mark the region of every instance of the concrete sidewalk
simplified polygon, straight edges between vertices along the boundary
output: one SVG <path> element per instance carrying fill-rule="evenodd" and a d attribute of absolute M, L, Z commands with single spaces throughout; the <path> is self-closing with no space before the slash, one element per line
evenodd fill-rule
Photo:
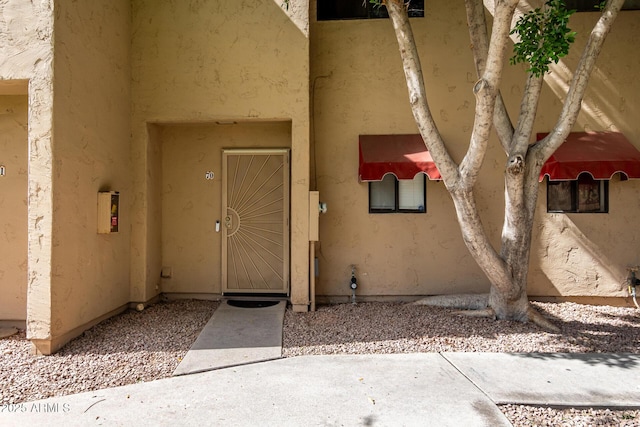
<path fill-rule="evenodd" d="M 345 356 L 304 356 L 235 367 L 17 405 L 0 411 L 0 425 L 58 425 L 63 426 L 108 425 L 239 425 L 243 426 L 362 425 L 510 426 L 496 405 L 502 403 L 549 404 L 554 405 L 640 408 L 640 355 L 624 354 L 551 354 L 427 353 L 412 354 Z"/>
<path fill-rule="evenodd" d="M 518 404 L 575 407 L 631 407 L 640 408 L 640 354 L 613 354 L 591 353 L 586 354 L 566 353 L 525 353 L 517 354 L 495 353 L 442 353 L 444 357 L 497 404 L 513 403 Z"/>

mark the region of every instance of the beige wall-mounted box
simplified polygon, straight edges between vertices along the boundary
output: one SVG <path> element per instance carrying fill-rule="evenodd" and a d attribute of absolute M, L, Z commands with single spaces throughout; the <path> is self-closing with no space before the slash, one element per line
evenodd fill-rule
<path fill-rule="evenodd" d="M 105 234 L 114 233 L 118 232 L 119 220 L 119 192 L 112 191 L 110 192 L 98 192 L 98 215 L 97 219 L 98 225 L 98 233 Z"/>

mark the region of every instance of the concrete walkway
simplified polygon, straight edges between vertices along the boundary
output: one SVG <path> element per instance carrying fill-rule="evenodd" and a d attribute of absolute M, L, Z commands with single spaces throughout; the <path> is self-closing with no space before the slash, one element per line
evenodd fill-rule
<path fill-rule="evenodd" d="M 197 355 L 189 369 L 200 373 L 182 375 L 160 380 L 10 406 L 0 405 L 0 426 L 44 425 L 53 426 L 78 426 L 97 425 L 116 426 L 201 425 L 224 426 L 356 426 L 360 425 L 375 426 L 507 426 L 511 425 L 496 405 L 505 403 L 564 406 L 594 406 L 612 408 L 640 408 L 640 354 L 557 354 L 433 353 L 380 355 L 309 356 L 272 360 L 280 355 L 281 345 L 275 345 L 278 354 L 273 353 L 274 339 L 281 343 L 282 319 L 278 317 L 279 309 L 255 309 L 225 310 L 222 305 L 191 351 Z M 228 332 L 218 327 L 240 313 L 244 315 L 244 323 L 231 322 L 235 327 L 253 325 L 248 329 L 259 330 L 259 338 L 246 331 L 245 340 L 236 344 L 210 336 L 211 330 L 227 337 Z M 222 354 L 225 358 L 234 353 L 239 358 L 227 360 L 225 369 L 220 362 L 206 360 Z M 248 363 L 247 354 L 266 356 L 266 362 Z M 203 372 L 201 361 L 218 369 Z M 226 348 L 234 351 L 219 353 Z"/>
<path fill-rule="evenodd" d="M 109 426 L 204 425 L 262 426 L 389 425 L 422 426 L 510 426 L 495 403 L 515 403 L 640 408 L 640 355 L 596 354 L 592 355 L 550 354 L 428 353 L 410 354 L 349 356 L 305 356 L 247 365 L 28 403 L 0 411 L 0 426 L 42 425 L 63 426 L 105 425 Z"/>
<path fill-rule="evenodd" d="M 609 354 L 541 353 L 519 354 L 485 353 L 443 353 L 445 358 L 497 404 L 515 403 L 520 404 L 577 407 L 583 406 L 602 407 L 631 407 L 640 408 L 640 354 Z"/>
<path fill-rule="evenodd" d="M 282 354 L 282 328 L 286 305 L 286 301 L 280 301 L 274 306 L 247 308 L 229 305 L 227 301 L 223 301 L 217 309 L 175 371 L 173 376 L 189 374 L 234 366 L 271 360 L 280 358 Z"/>

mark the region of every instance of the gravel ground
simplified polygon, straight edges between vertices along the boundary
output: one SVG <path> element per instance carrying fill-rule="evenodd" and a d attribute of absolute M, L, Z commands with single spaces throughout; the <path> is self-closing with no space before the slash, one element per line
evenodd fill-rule
<path fill-rule="evenodd" d="M 546 333 L 534 325 L 462 316 L 451 314 L 456 310 L 398 303 L 361 303 L 356 305 L 346 304 L 320 306 L 316 312 L 294 313 L 287 311 L 284 324 L 283 351 L 286 356 L 313 354 L 401 353 L 420 352 L 609 352 L 640 353 L 640 310 L 605 306 L 592 306 L 569 303 L 532 303 L 540 312 L 561 328 L 561 334 Z"/>
<path fill-rule="evenodd" d="M 613 352 L 640 353 L 640 310 L 626 308 L 580 305 L 569 303 L 533 303 L 541 312 L 561 327 L 561 334 L 549 334 L 532 325 L 457 316 L 449 309 L 395 303 L 362 303 L 319 306 L 317 312 L 295 313 L 288 309 L 285 315 L 283 339 L 283 356 L 288 357 L 309 354 L 341 354 L 431 352 Z M 181 300 L 155 304 L 142 312 L 129 311 L 99 324 L 68 344 L 53 356 L 30 356 L 30 345 L 23 332 L 0 341 L 0 404 L 15 403 L 169 377 L 219 304 L 212 301 Z M 574 409 L 559 409 L 518 405 L 502 405 L 501 410 L 515 426 L 640 426 L 640 410 Z"/>
<path fill-rule="evenodd" d="M 153 305 L 141 312 L 129 311 L 103 322 L 88 330 L 51 356 L 34 356 L 30 354 L 31 344 L 25 338 L 25 332 L 21 331 L 14 336 L 0 340 L 0 404 L 16 403 L 153 380 L 167 377 L 171 375 L 217 307 L 218 302 L 206 301 L 181 300 Z"/>

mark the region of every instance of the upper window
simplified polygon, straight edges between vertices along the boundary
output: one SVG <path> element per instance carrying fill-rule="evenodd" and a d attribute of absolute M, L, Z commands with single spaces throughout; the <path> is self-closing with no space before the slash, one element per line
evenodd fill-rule
<path fill-rule="evenodd" d="M 394 175 L 390 174 L 385 175 L 382 181 L 373 181 L 369 183 L 369 213 L 392 213 L 396 212 L 415 213 L 422 213 L 426 212 L 426 179 L 424 174 L 420 173 L 412 179 L 406 180 L 398 180 Z"/>
<path fill-rule="evenodd" d="M 317 0 L 317 21 L 332 20 L 359 19 L 367 19 L 388 18 L 386 7 L 374 5 L 368 0 Z M 408 13 L 409 17 L 424 17 L 424 0 L 410 0 Z"/>
<path fill-rule="evenodd" d="M 602 2 L 599 0 L 565 0 L 566 10 L 575 10 L 578 12 L 597 12 L 599 5 Z M 626 0 L 623 5 L 622 10 L 640 10 L 640 0 Z"/>
<path fill-rule="evenodd" d="M 577 180 L 571 181 L 547 181 L 547 212 L 573 213 L 604 213 L 608 212 L 608 181 L 604 180 L 595 180 L 588 174 L 581 174 Z"/>

